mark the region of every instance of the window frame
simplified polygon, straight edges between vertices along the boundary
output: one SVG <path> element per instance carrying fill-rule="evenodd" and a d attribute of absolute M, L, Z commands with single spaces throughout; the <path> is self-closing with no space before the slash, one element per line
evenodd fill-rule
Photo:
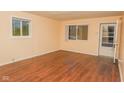
<path fill-rule="evenodd" d="M 32 33 L 30 32 L 32 32 L 31 29 L 31 20 L 27 18 L 24 18 L 20 17 L 22 18 L 13 16 L 11 18 L 11 38 L 31 38 L 32 37 Z M 21 35 L 19 36 L 14 36 L 13 33 L 13 19 L 17 19 L 20 20 L 20 31 Z M 26 36 L 22 35 L 22 21 L 28 21 L 29 23 L 29 35 Z"/>
<path fill-rule="evenodd" d="M 89 24 L 68 24 L 64 26 L 67 28 L 68 26 L 68 29 L 64 30 L 67 32 L 65 36 L 67 37 L 64 37 L 68 39 L 66 40 L 69 40 L 76 41 L 74 40 L 83 41 L 81 40 L 85 41 L 87 40 L 83 40 L 82 38 L 82 40 L 77 38 L 78 36 L 77 37 L 78 33 L 78 26 L 88 26 L 88 32 L 87 32 L 89 35 Z M 71 39 L 69 39 L 69 26 L 74 26 L 72 25 L 76 25 L 76 39 L 75 40 Z M 88 37 L 87 35 L 87 39 L 88 41 Z"/>

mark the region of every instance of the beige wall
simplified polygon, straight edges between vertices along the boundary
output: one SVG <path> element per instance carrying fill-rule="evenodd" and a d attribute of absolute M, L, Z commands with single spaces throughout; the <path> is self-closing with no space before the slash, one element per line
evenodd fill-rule
<path fill-rule="evenodd" d="M 54 51 L 59 49 L 59 39 L 58 41 L 59 35 L 59 22 L 54 20 L 38 16 L 30 14 L 31 13 L 19 12 L 0 12 L 0 65 L 9 63 L 10 62 L 14 62 L 11 60 L 15 59 L 15 61 L 18 60 L 30 57 L 37 55 L 43 54 L 49 52 Z M 13 17 L 26 18 L 31 20 L 31 27 L 32 37 L 30 38 L 12 38 L 11 35 L 11 19 L 12 21 L 11 17 Z"/>
<path fill-rule="evenodd" d="M 61 24 L 61 34 L 60 32 L 61 38 L 60 36 L 61 40 L 61 44 L 60 42 L 61 49 L 66 50 L 68 50 L 78 52 L 89 54 L 97 55 L 98 54 L 99 40 L 99 27 L 100 23 L 108 23 L 115 22 L 119 19 L 119 15 L 118 17 L 107 17 L 101 18 L 87 19 L 73 20 L 67 21 L 63 21 Z M 83 25 L 87 24 L 89 26 L 88 35 L 88 40 L 65 40 L 65 25 L 69 25 L 67 24 L 85 24 Z"/>
<path fill-rule="evenodd" d="M 120 68 L 122 72 L 122 78 L 124 82 L 124 15 L 122 18 L 122 25 L 121 36 L 120 49 Z"/>

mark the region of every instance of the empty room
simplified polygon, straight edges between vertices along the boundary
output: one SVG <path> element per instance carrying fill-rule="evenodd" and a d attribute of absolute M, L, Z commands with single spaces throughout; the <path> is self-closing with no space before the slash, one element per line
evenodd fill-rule
<path fill-rule="evenodd" d="M 0 11 L 0 43 L 1 41 L 0 48 L 0 82 L 123 82 L 124 80 L 124 11 L 12 11 L 8 12 Z"/>

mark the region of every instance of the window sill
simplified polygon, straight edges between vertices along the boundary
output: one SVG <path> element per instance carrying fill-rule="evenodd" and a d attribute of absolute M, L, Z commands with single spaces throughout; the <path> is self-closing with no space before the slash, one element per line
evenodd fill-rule
<path fill-rule="evenodd" d="M 28 39 L 32 37 L 30 36 L 13 36 L 10 38 L 17 39 Z"/>

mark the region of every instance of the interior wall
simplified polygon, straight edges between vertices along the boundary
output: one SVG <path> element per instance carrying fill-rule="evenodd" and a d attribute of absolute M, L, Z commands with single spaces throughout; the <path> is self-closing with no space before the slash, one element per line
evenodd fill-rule
<path fill-rule="evenodd" d="M 59 35 L 59 29 L 60 25 L 59 22 L 51 19 L 35 15 L 29 14 L 31 13 L 21 12 L 0 12 L 0 46 L 0 65 L 6 64 L 12 62 L 26 58 L 29 58 L 33 56 L 40 55 L 60 49 L 59 48 L 59 39 L 58 41 Z M 11 34 L 12 28 L 11 30 L 12 23 L 11 25 L 12 17 L 17 17 L 21 18 L 30 19 L 31 21 L 31 31 L 32 35 L 31 38 L 12 38 Z"/>
<path fill-rule="evenodd" d="M 85 53 L 85 54 L 98 55 L 99 39 L 99 29 L 100 23 L 108 23 L 117 22 L 117 21 L 120 17 L 121 16 L 118 16 L 114 17 L 104 17 L 100 18 L 84 19 L 75 20 L 63 21 L 61 24 L 61 30 L 60 37 L 61 35 L 60 39 L 61 43 L 60 41 L 60 49 L 64 50 L 68 50 L 76 52 Z M 73 24 L 71 25 L 75 24 L 80 25 L 78 24 L 88 25 L 89 29 L 88 27 L 88 40 L 67 40 L 66 37 L 67 39 L 65 27 L 66 25 L 70 25 Z"/>
<path fill-rule="evenodd" d="M 124 82 L 124 17 L 123 15 L 121 23 L 122 25 L 121 36 L 120 49 L 120 60 L 119 63 L 120 61 L 119 65 L 120 63 L 120 67 L 122 74 L 122 79 Z"/>

